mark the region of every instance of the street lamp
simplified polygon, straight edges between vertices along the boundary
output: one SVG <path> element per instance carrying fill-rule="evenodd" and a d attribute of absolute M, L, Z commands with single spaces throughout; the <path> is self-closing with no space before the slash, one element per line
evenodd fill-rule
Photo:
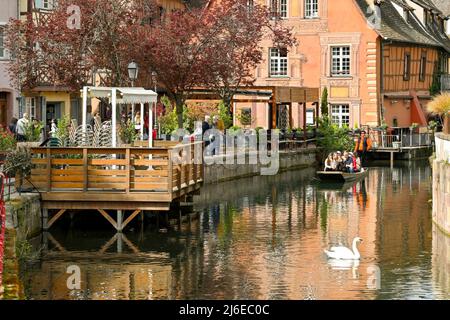
<path fill-rule="evenodd" d="M 152 80 L 152 81 L 154 85 L 154 92 L 157 93 L 157 73 L 154 71 L 151 72 Z M 155 101 L 154 108 L 154 115 L 155 127 L 157 127 L 158 129 L 158 138 L 160 134 L 159 132 L 159 127 L 157 123 L 157 105 Z M 150 132 L 149 133 L 150 135 Z"/>
<path fill-rule="evenodd" d="M 134 87 L 134 81 L 137 79 L 138 75 L 138 66 L 136 62 L 132 61 L 128 66 L 128 74 L 132 84 L 132 87 Z"/>
<path fill-rule="evenodd" d="M 131 81 L 131 86 L 134 87 L 134 82 L 137 78 L 138 74 L 138 66 L 136 62 L 132 61 L 128 66 L 128 74 Z M 133 102 L 132 107 L 131 114 L 131 120 L 134 124 L 134 119 L 135 107 Z M 128 114 L 128 111 L 127 112 Z M 142 118 L 142 115 L 141 116 Z"/>

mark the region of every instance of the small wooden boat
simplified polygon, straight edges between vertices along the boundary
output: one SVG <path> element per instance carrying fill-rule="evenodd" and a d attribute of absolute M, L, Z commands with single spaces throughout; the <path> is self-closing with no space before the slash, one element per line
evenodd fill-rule
<path fill-rule="evenodd" d="M 364 178 L 368 176 L 369 169 L 365 167 L 363 172 L 351 173 L 342 172 L 336 171 L 318 171 L 317 174 L 318 178 L 322 181 L 335 182 L 347 182 L 356 181 Z"/>

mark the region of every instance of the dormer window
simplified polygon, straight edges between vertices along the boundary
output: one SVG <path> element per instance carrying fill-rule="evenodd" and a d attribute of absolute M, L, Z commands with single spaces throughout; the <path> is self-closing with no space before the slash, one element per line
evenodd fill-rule
<path fill-rule="evenodd" d="M 403 16 L 404 20 L 408 23 L 410 22 L 410 11 L 407 9 L 403 9 Z"/>

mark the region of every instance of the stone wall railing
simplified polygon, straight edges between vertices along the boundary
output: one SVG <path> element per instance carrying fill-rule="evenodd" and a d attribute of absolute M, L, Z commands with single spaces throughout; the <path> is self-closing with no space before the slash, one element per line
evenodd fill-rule
<path fill-rule="evenodd" d="M 450 136 L 442 134 L 443 133 L 437 133 L 435 137 L 436 153 L 436 160 L 439 161 L 449 162 L 450 164 Z"/>

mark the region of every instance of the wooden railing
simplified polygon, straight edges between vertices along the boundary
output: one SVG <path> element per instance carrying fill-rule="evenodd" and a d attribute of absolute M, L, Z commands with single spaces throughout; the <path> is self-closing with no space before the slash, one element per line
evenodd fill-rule
<path fill-rule="evenodd" d="M 134 194 L 151 193 L 165 193 L 171 200 L 182 195 L 183 189 L 203 181 L 203 171 L 201 163 L 193 164 L 193 158 L 195 147 L 202 152 L 202 142 L 197 144 L 180 145 L 170 148 L 141 148 L 137 147 L 117 148 L 32 148 L 32 164 L 30 184 L 40 192 L 48 193 L 55 192 L 112 193 Z M 177 154 L 189 149 L 189 157 L 183 158 L 184 162 L 174 164 L 173 160 L 177 158 Z"/>

